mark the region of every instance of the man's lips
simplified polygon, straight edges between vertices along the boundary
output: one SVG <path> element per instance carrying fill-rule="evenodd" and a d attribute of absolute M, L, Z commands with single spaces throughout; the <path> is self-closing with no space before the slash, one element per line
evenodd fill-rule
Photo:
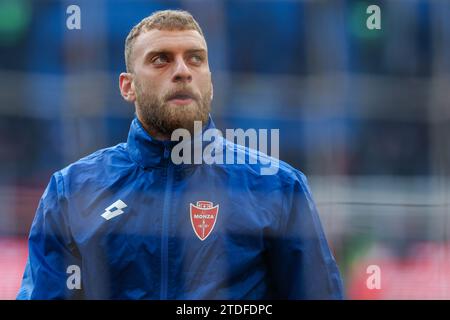
<path fill-rule="evenodd" d="M 192 102 L 194 100 L 190 98 L 172 98 L 174 99 L 170 99 L 169 101 L 178 105 L 186 105 Z"/>
<path fill-rule="evenodd" d="M 176 94 L 169 98 L 168 101 L 172 102 L 179 105 L 185 105 L 191 103 L 194 99 L 192 95 L 182 93 L 184 94 Z"/>

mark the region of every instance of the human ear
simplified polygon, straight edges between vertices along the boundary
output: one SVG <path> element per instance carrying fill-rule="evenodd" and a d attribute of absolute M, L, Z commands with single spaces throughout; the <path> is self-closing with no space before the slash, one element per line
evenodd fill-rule
<path fill-rule="evenodd" d="M 130 73 L 126 73 L 124 72 L 120 74 L 119 79 L 119 86 L 122 97 L 128 102 L 133 102 L 136 100 L 135 89 L 133 83 L 133 75 Z"/>

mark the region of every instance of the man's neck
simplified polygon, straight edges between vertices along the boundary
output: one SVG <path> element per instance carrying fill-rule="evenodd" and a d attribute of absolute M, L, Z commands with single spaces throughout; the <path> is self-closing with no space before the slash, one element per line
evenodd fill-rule
<path fill-rule="evenodd" d="M 153 138 L 157 140 L 164 141 L 170 140 L 170 135 L 161 133 L 161 132 L 152 126 L 150 126 L 140 119 L 139 115 L 137 115 L 138 119 L 147 133 Z"/>

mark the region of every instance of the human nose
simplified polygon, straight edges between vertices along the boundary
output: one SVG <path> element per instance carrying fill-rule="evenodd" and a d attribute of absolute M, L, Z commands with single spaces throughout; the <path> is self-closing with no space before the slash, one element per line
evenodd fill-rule
<path fill-rule="evenodd" d="M 176 61 L 174 73 L 172 79 L 173 82 L 189 82 L 192 80 L 192 76 L 191 72 L 189 68 L 186 64 L 184 60 L 185 59 L 180 58 L 176 60 Z"/>

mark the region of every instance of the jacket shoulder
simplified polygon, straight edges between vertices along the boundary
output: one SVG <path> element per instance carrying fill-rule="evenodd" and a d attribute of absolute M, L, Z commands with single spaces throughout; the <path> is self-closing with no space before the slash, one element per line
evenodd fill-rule
<path fill-rule="evenodd" d="M 86 184 L 99 184 L 133 167 L 133 163 L 130 159 L 126 147 L 126 143 L 120 143 L 114 146 L 98 150 L 70 164 L 57 172 L 59 173 L 63 181 L 66 195 L 70 195 L 74 193 L 79 189 L 88 185 Z"/>
<path fill-rule="evenodd" d="M 307 184 L 307 179 L 304 173 L 290 164 L 275 157 L 270 156 L 264 153 L 251 148 L 233 143 L 228 140 L 224 139 L 225 143 L 224 148 L 225 152 L 233 152 L 238 159 L 240 157 L 245 159 L 245 163 L 233 165 L 233 169 L 245 174 L 275 182 L 278 182 L 279 187 L 287 186 L 291 186 L 297 183 L 303 184 Z M 266 171 L 264 175 L 264 168 L 270 167 L 271 165 L 273 170 Z"/>

